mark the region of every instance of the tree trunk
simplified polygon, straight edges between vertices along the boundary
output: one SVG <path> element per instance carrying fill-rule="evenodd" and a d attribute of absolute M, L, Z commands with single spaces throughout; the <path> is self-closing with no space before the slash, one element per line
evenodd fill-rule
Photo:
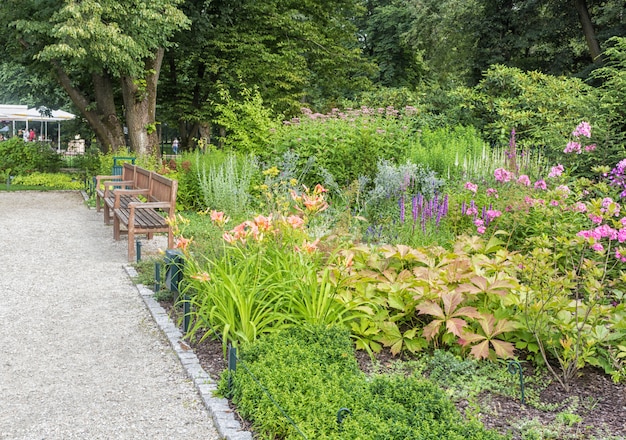
<path fill-rule="evenodd" d="M 131 148 L 137 155 L 151 155 L 158 152 L 158 132 L 156 128 L 156 99 L 158 79 L 164 53 L 164 49 L 157 49 L 154 58 L 145 61 L 145 78 L 138 78 L 123 76 L 121 80 L 123 96 L 126 112 L 126 120 Z"/>
<path fill-rule="evenodd" d="M 574 0 L 574 2 L 583 30 L 592 60 L 595 63 L 602 63 L 602 55 L 599 43 L 595 33 L 587 5 L 586 0 Z"/>
<path fill-rule="evenodd" d="M 59 65 L 55 64 L 55 71 L 59 82 L 66 91 L 72 101 L 88 122 L 90 126 L 93 130 L 98 141 L 102 146 L 105 151 L 110 150 L 116 151 L 120 147 L 125 145 L 125 141 L 122 124 L 117 116 L 111 79 L 108 75 L 93 74 L 91 78 L 93 85 L 96 102 L 96 108 L 92 109 L 89 101 L 81 91 L 75 87 L 67 74 Z"/>

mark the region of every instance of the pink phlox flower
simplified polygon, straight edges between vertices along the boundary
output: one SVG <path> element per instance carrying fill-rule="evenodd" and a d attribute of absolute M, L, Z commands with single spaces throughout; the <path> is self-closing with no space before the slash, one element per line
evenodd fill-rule
<path fill-rule="evenodd" d="M 565 153 L 573 153 L 580 154 L 582 150 L 580 149 L 582 148 L 580 142 L 570 141 L 567 145 L 565 149 L 562 151 Z"/>
<path fill-rule="evenodd" d="M 474 220 L 474 225 L 478 227 L 483 226 L 484 226 L 484 221 L 482 219 L 478 218 Z"/>
<path fill-rule="evenodd" d="M 620 223 L 623 225 L 621 226 L 625 226 L 626 228 L 626 217 L 622 217 L 620 220 Z"/>
<path fill-rule="evenodd" d="M 599 237 L 600 238 L 608 238 L 611 240 L 616 240 L 618 237 L 618 231 L 615 229 L 606 224 L 604 224 L 594 229 L 595 236 Z"/>
<path fill-rule="evenodd" d="M 611 205 L 610 204 L 614 202 L 614 200 L 613 199 L 609 197 L 605 197 L 602 201 L 602 206 L 603 208 L 607 208 Z"/>
<path fill-rule="evenodd" d="M 466 212 L 466 215 L 471 216 L 478 214 L 477 208 L 473 207 L 469 207 Z"/>
<path fill-rule="evenodd" d="M 621 261 L 622 262 L 626 262 L 626 256 L 621 254 L 619 250 L 616 250 L 615 253 L 615 258 Z"/>
<path fill-rule="evenodd" d="M 592 137 L 591 136 L 591 127 L 589 123 L 585 121 L 582 121 L 574 130 L 572 133 L 573 136 L 576 137 L 584 136 L 588 138 Z"/>
<path fill-rule="evenodd" d="M 548 177 L 553 178 L 561 176 L 564 171 L 564 166 L 560 164 L 556 165 L 558 166 L 553 166 L 548 176 Z"/>
<path fill-rule="evenodd" d="M 513 178 L 513 174 L 507 170 L 503 168 L 499 168 L 494 171 L 494 176 L 497 182 L 508 182 Z"/>
<path fill-rule="evenodd" d="M 531 185 L 530 178 L 526 175 L 522 175 L 518 178 L 517 182 L 525 186 L 529 186 Z"/>
<path fill-rule="evenodd" d="M 576 235 L 583 238 L 588 239 L 592 236 L 590 230 L 580 230 Z"/>
<path fill-rule="evenodd" d="M 596 150 L 597 147 L 596 144 L 591 144 L 586 146 L 585 145 L 584 150 L 587 152 L 591 152 L 595 150 Z"/>
<path fill-rule="evenodd" d="M 490 209 L 492 210 L 487 210 L 486 215 L 489 221 L 491 221 L 496 218 L 500 217 L 503 214 L 500 212 L 502 211 Z"/>
<path fill-rule="evenodd" d="M 486 195 L 489 196 L 491 196 L 497 199 L 499 196 L 497 189 L 492 188 L 488 188 L 486 191 Z"/>
<path fill-rule="evenodd" d="M 480 226 L 477 228 L 477 232 L 482 235 L 483 234 L 484 234 L 486 230 L 485 226 Z"/>
<path fill-rule="evenodd" d="M 578 202 L 573 206 L 573 210 L 574 212 L 583 213 L 587 211 L 587 209 L 586 205 L 582 202 Z"/>
<path fill-rule="evenodd" d="M 547 189 L 547 185 L 544 179 L 535 182 L 534 187 L 536 189 L 546 190 Z"/>
<path fill-rule="evenodd" d="M 559 204 L 560 204 L 558 200 L 551 200 L 550 203 L 550 205 L 554 207 L 559 206 Z"/>
<path fill-rule="evenodd" d="M 525 196 L 524 201 L 527 205 L 532 206 L 534 206 L 536 202 L 537 201 L 533 198 L 529 196 Z"/>
<path fill-rule="evenodd" d="M 593 224 L 594 223 L 598 224 L 602 223 L 603 219 L 602 216 L 594 215 L 596 214 L 589 214 L 589 217 Z"/>
<path fill-rule="evenodd" d="M 466 182 L 464 188 L 474 193 L 476 193 L 478 188 L 478 185 L 471 182 Z"/>
<path fill-rule="evenodd" d="M 600 243 L 595 243 L 591 245 L 591 248 L 595 251 L 600 252 L 604 251 L 604 246 Z"/>
<path fill-rule="evenodd" d="M 566 198 L 570 195 L 571 191 L 567 185 L 561 185 L 556 188 L 556 192 L 563 197 Z"/>
<path fill-rule="evenodd" d="M 626 228 L 622 228 L 618 230 L 617 235 L 617 239 L 619 243 L 622 243 L 626 241 Z"/>

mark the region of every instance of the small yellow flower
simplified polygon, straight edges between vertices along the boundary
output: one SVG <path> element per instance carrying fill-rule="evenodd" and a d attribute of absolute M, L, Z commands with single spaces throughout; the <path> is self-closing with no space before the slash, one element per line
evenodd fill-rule
<path fill-rule="evenodd" d="M 263 175 L 274 177 L 278 175 L 280 172 L 278 168 L 274 166 L 275 167 L 272 167 L 263 171 Z"/>

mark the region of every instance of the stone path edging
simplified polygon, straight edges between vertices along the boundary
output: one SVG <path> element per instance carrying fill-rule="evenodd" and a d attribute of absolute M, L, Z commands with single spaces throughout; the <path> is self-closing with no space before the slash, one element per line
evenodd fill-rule
<path fill-rule="evenodd" d="M 226 440 L 252 440 L 251 433 L 243 430 L 240 423 L 235 419 L 233 411 L 229 407 L 227 399 L 213 396 L 217 386 L 210 376 L 203 370 L 196 355 L 188 349 L 181 332 L 172 321 L 166 312 L 154 298 L 154 291 L 139 283 L 136 287 L 139 294 L 157 325 L 168 340 L 187 374 L 192 381 L 214 422 L 216 429 L 221 437 Z M 125 265 L 124 267 L 130 279 L 138 277 L 136 270 L 131 265 Z"/>

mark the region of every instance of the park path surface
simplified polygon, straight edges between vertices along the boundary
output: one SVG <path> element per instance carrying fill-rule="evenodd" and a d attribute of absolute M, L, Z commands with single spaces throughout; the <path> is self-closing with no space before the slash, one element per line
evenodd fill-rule
<path fill-rule="evenodd" d="M 82 196 L 76 192 L 0 192 L 0 409 L 0 439 L 202 439 L 217 439 L 218 435 L 207 411 L 173 351 L 154 322 L 124 269 L 126 262 L 126 242 L 113 242 L 111 227 L 103 225 L 102 215 L 86 208 Z"/>

